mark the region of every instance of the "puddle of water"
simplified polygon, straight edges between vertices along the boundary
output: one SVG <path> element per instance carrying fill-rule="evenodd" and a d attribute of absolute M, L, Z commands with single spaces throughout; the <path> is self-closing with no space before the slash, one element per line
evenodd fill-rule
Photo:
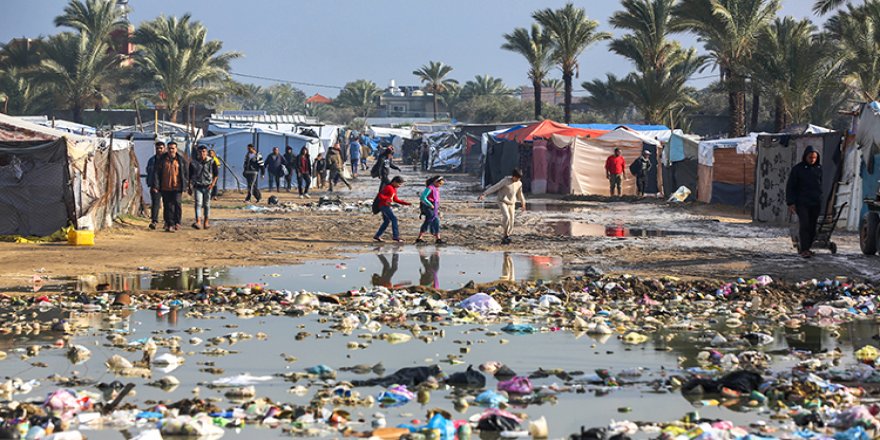
<path fill-rule="evenodd" d="M 38 357 L 27 360 L 12 355 L 0 365 L 0 377 L 18 377 L 43 381 L 32 393 L 18 398 L 39 398 L 56 388 L 46 377 L 52 373 L 89 377 L 100 382 L 120 381 L 135 383 L 137 394 L 125 400 L 145 409 L 148 401 L 171 402 L 190 397 L 194 388 L 199 387 L 201 398 L 219 398 L 224 409 L 235 404 L 223 396 L 223 390 L 204 387 L 206 382 L 247 372 L 256 376 L 273 376 L 270 380 L 256 384 L 257 395 L 297 405 L 307 404 L 318 387 L 309 387 L 309 381 L 289 382 L 275 374 L 297 372 L 322 363 L 334 368 L 383 363 L 387 374 L 403 367 L 437 364 L 448 374 L 488 361 L 501 361 L 524 376 L 542 367 L 590 373 L 597 369 L 609 369 L 615 374 L 625 369 L 644 368 L 645 383 L 677 370 L 678 356 L 694 359 L 704 344 L 695 341 L 696 334 L 657 332 L 646 345 L 631 347 L 623 345 L 618 338 L 579 336 L 570 332 L 547 332 L 527 336 L 491 335 L 487 331 L 498 331 L 501 325 L 440 325 L 448 335 L 429 344 L 415 339 L 400 346 L 374 340 L 366 350 L 348 350 L 346 343 L 368 332 L 360 329 L 350 335 L 325 331 L 328 325 L 315 315 L 300 317 L 269 316 L 244 319 L 224 312 L 196 318 L 177 310 L 162 314 L 151 311 L 120 313 L 121 320 L 109 321 L 106 314 L 72 314 L 70 320 L 88 326 L 88 332 L 74 336 L 71 343 L 84 345 L 92 351 L 92 358 L 75 366 L 64 356 L 65 349 L 45 349 Z M 679 393 L 654 393 L 648 385 L 636 385 L 599 393 L 588 388 L 588 393 L 560 393 L 556 404 L 514 406 L 515 411 L 526 411 L 532 419 L 545 415 L 555 439 L 577 431 L 581 425 L 595 426 L 623 418 L 650 421 L 674 420 L 696 408 Z M 103 365 L 114 353 L 133 360 L 141 355 L 106 346 L 106 333 L 124 333 L 130 342 L 145 337 L 163 338 L 181 336 L 182 351 L 187 352 L 185 364 L 167 373 L 153 367 L 153 381 L 170 373 L 182 383 L 170 392 L 145 385 L 151 380 L 132 378 L 115 378 Z M 778 329 L 773 334 L 774 340 L 765 350 L 787 349 L 843 350 L 845 362 L 853 362 L 853 348 L 872 342 L 878 326 L 866 320 L 841 326 L 843 337 L 835 339 L 827 330 L 813 327 L 794 332 Z M 346 408 L 357 417 L 369 420 L 374 411 L 385 413 L 390 426 L 423 416 L 428 408 L 449 407 L 450 390 L 433 391 L 430 404 L 420 406 L 415 401 L 397 409 Z M 242 339 L 234 343 L 222 342 L 217 346 L 237 353 L 219 357 L 202 354 L 206 345 L 193 346 L 184 330 L 194 327 L 206 330 L 196 336 L 206 341 L 236 332 L 269 334 L 268 340 Z M 49 332 L 37 335 L 0 335 L 0 349 L 11 352 L 30 345 L 49 343 L 61 335 Z M 756 413 L 709 406 L 697 408 L 703 417 L 726 419 L 743 425 L 760 418 Z M 108 430 L 87 432 L 91 440 L 129 438 L 130 434 Z M 375 377 L 375 373 L 361 374 L 339 370 L 337 379 L 347 381 Z M 773 368 L 787 368 L 798 361 L 792 357 L 774 356 Z M 564 382 L 552 376 L 533 380 L 537 387 Z M 465 364 L 455 365 L 442 362 L 450 354 L 460 355 Z M 294 385 L 305 385 L 310 391 L 302 396 L 287 392 Z M 466 418 L 483 411 L 474 405 L 464 413 L 455 413 L 456 418 Z M 283 436 L 279 430 L 258 429 L 262 438 Z M 379 395 L 380 387 L 355 388 L 363 395 Z M 498 382 L 490 376 L 485 387 L 494 390 Z M 632 415 L 621 415 L 617 408 L 632 407 Z M 205 372 L 206 365 L 223 370 L 221 374 Z M 299 358 L 295 363 L 287 362 L 281 353 Z M 312 334 L 306 338 L 294 338 L 300 331 Z M 46 367 L 34 367 L 33 361 L 45 362 Z M 241 432 L 255 434 L 253 426 Z M 509 342 L 500 345 L 501 337 Z M 467 345 L 469 352 L 459 350 Z M 228 437 L 237 434 L 227 430 Z"/>
<path fill-rule="evenodd" d="M 611 237 L 615 238 L 638 237 L 661 237 L 681 235 L 689 235 L 688 232 L 660 230 L 641 228 L 633 228 L 622 225 L 604 225 L 595 223 L 572 221 L 553 221 L 549 223 L 556 235 L 571 237 Z"/>
<path fill-rule="evenodd" d="M 577 204 L 557 202 L 528 201 L 527 207 L 528 211 L 537 212 L 565 212 L 572 213 L 584 211 L 586 208 Z M 497 203 L 487 202 L 482 203 L 482 209 L 498 209 Z"/>
<path fill-rule="evenodd" d="M 276 289 L 340 292 L 365 286 L 381 286 L 393 288 L 415 285 L 429 286 L 440 289 L 456 289 L 471 281 L 481 283 L 502 280 L 520 281 L 524 280 L 555 279 L 563 275 L 563 261 L 560 257 L 540 256 L 501 252 L 472 252 L 460 248 L 427 246 L 421 247 L 408 246 L 400 247 L 387 246 L 376 248 L 373 254 L 350 254 L 347 259 L 310 261 L 299 265 L 216 268 L 184 268 L 172 271 L 81 276 L 66 287 L 93 292 L 100 284 L 113 290 L 188 290 L 207 285 L 230 285 L 263 282 Z"/>

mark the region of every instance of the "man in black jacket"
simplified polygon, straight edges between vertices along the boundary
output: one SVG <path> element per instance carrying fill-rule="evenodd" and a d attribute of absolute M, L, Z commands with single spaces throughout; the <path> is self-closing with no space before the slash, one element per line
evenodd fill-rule
<path fill-rule="evenodd" d="M 817 229 L 817 223 L 821 208 L 822 194 L 822 170 L 819 154 L 812 146 L 808 146 L 803 155 L 802 161 L 792 168 L 786 187 L 786 201 L 790 214 L 797 214 L 799 222 L 799 249 L 801 257 L 808 258 L 815 255 L 810 249 L 816 237 Z"/>
<path fill-rule="evenodd" d="M 256 199 L 256 203 L 259 203 L 261 199 L 261 192 L 259 188 L 259 183 L 258 178 L 265 178 L 265 164 L 261 155 L 252 144 L 248 144 L 243 167 L 243 175 L 247 183 L 247 195 L 244 202 L 250 201 L 252 196 Z"/>
<path fill-rule="evenodd" d="M 211 191 L 215 187 L 219 174 L 219 168 L 214 160 L 208 156 L 207 147 L 203 145 L 199 145 L 197 152 L 197 156 L 190 161 L 188 175 L 189 173 L 189 184 L 188 193 L 194 197 L 195 207 L 195 220 L 192 226 L 195 229 L 209 229 L 209 219 L 211 195 Z M 202 221 L 200 224 L 200 217 Z"/>
<path fill-rule="evenodd" d="M 155 144 L 155 155 L 148 160 L 146 167 L 146 181 L 147 185 L 150 189 L 151 205 L 150 204 L 151 218 L 150 229 L 156 229 L 158 223 L 162 200 L 159 187 L 155 186 L 155 177 L 156 167 L 158 163 L 165 154 L 165 143 L 158 140 Z"/>

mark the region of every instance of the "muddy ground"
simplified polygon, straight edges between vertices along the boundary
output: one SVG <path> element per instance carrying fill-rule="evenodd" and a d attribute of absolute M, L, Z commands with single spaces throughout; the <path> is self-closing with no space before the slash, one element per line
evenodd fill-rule
<path fill-rule="evenodd" d="M 779 280 L 798 281 L 803 279 L 847 276 L 871 280 L 880 278 L 880 259 L 860 254 L 857 233 L 838 231 L 834 238 L 840 250 L 834 257 L 826 250 L 818 250 L 815 258 L 805 261 L 794 254 L 788 229 L 751 223 L 747 212 L 699 204 L 671 204 L 658 200 L 580 201 L 549 197 L 529 197 L 528 210 L 518 215 L 514 242 L 510 245 L 499 244 L 498 211 L 491 202 L 477 202 L 477 180 L 471 176 L 451 175 L 444 191 L 443 238 L 453 245 L 478 250 L 502 250 L 539 255 L 563 256 L 568 271 L 577 272 L 590 265 L 606 271 L 653 276 L 666 275 L 697 278 L 726 279 L 767 274 Z M 326 191 L 316 190 L 310 199 L 300 199 L 293 193 L 278 194 L 281 203 L 299 205 L 292 208 L 272 208 L 257 213 L 247 208 L 242 194 L 230 190 L 212 206 L 213 227 L 208 230 L 189 229 L 194 214 L 190 200 L 184 202 L 184 229 L 173 234 L 147 229 L 147 219 L 126 219 L 114 228 L 98 233 L 95 247 L 71 247 L 64 244 L 24 244 L 0 243 L 0 292 L 30 284 L 35 272 L 48 279 L 111 272 L 130 272 L 142 267 L 159 270 L 181 267 L 294 264 L 308 259 L 335 258 L 346 252 L 375 252 L 378 248 L 371 238 L 381 218 L 370 214 L 367 205 L 350 211 L 302 206 L 316 203 Z M 354 181 L 354 189 L 338 191 L 344 205 L 370 202 L 378 181 L 363 177 Z M 415 206 L 399 209 L 402 235 L 409 243 L 414 239 L 420 222 Z M 425 176 L 406 170 L 408 184 L 401 189 L 402 199 L 415 202 Z M 268 192 L 259 206 L 265 208 Z"/>

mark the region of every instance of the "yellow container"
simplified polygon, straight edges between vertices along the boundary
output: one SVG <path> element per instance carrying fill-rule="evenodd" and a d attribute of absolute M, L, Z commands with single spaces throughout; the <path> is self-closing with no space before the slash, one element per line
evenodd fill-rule
<path fill-rule="evenodd" d="M 68 244 L 75 246 L 94 246 L 94 231 L 88 230 L 80 230 L 70 229 L 68 233 Z"/>

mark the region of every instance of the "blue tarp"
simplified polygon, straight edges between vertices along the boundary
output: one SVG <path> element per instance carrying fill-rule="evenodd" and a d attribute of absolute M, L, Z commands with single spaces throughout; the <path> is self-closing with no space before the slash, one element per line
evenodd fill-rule
<path fill-rule="evenodd" d="M 605 124 L 594 123 L 590 124 L 569 124 L 571 127 L 584 129 L 601 130 L 606 130 L 610 131 L 620 127 L 626 127 L 636 131 L 667 131 L 671 129 L 663 125 L 650 125 L 628 124 Z"/>

